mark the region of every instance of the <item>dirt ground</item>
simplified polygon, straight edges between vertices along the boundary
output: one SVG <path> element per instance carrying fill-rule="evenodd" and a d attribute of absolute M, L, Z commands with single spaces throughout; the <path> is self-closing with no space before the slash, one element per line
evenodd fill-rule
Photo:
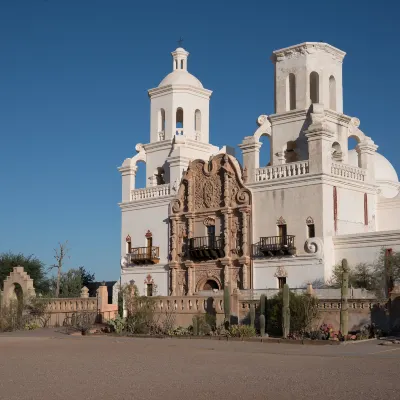
<path fill-rule="evenodd" d="M 400 398 L 400 346 L 381 346 L 375 341 L 337 346 L 319 346 L 177 339 L 152 339 L 113 337 L 74 337 L 48 330 L 0 335 L 0 399 L 14 400 L 59 399 L 165 399 L 184 400 L 211 399 L 309 399 L 390 399 Z"/>

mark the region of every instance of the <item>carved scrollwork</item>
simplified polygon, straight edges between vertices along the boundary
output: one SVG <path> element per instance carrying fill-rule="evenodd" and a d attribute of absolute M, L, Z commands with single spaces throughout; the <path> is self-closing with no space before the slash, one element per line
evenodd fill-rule
<path fill-rule="evenodd" d="M 214 197 L 214 187 L 213 183 L 209 180 L 207 180 L 204 185 L 203 190 L 203 198 L 205 206 L 208 208 L 212 206 Z"/>
<path fill-rule="evenodd" d="M 278 268 L 277 266 L 276 273 L 273 275 L 278 278 L 284 277 L 287 277 L 288 275 L 288 274 L 284 266 L 279 266 Z"/>
<path fill-rule="evenodd" d="M 286 223 L 285 219 L 281 216 L 281 217 L 277 219 L 277 223 L 275 224 L 280 225 L 286 225 Z"/>
<path fill-rule="evenodd" d="M 181 201 L 178 199 L 174 199 L 172 202 L 172 208 L 171 206 L 173 213 L 178 213 L 181 209 Z"/>
<path fill-rule="evenodd" d="M 127 268 L 129 265 L 129 255 L 126 255 L 122 257 L 121 258 L 120 262 L 121 268 Z"/>
<path fill-rule="evenodd" d="M 314 254 L 319 257 L 321 258 L 323 253 L 323 243 L 321 239 L 319 238 L 313 237 L 315 238 L 309 238 L 305 243 L 305 250 L 307 253 Z"/>
<path fill-rule="evenodd" d="M 209 226 L 215 226 L 215 218 L 211 217 L 210 218 L 209 216 L 204 219 L 203 224 L 208 227 Z"/>
<path fill-rule="evenodd" d="M 236 199 L 237 204 L 241 204 L 241 205 L 250 203 L 250 199 L 249 192 L 245 189 L 241 189 L 237 192 Z"/>
<path fill-rule="evenodd" d="M 268 119 L 268 116 L 266 115 L 260 115 L 257 119 L 257 125 L 260 126 L 264 124 Z"/>

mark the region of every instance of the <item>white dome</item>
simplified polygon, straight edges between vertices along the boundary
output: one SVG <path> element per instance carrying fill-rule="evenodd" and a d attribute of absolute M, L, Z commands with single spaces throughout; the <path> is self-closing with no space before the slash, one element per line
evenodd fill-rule
<path fill-rule="evenodd" d="M 375 153 L 375 178 L 381 190 L 381 193 L 384 197 L 391 198 L 395 197 L 398 194 L 400 185 L 399 186 L 397 172 L 390 162 L 382 155 L 378 153 Z M 348 161 L 350 165 L 358 166 L 358 153 L 354 150 L 350 150 L 348 154 Z"/>
<path fill-rule="evenodd" d="M 200 88 L 204 88 L 201 82 L 194 76 L 185 70 L 175 70 L 166 76 L 161 82 L 158 87 L 160 87 L 168 85 L 188 85 Z"/>

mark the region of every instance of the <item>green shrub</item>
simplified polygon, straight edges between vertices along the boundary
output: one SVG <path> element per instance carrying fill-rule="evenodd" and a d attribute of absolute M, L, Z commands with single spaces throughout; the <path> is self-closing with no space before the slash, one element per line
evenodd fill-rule
<path fill-rule="evenodd" d="M 118 314 L 115 318 L 108 321 L 108 325 L 111 327 L 112 331 L 118 334 L 122 333 L 122 332 L 125 328 L 125 319 L 123 318 Z"/>
<path fill-rule="evenodd" d="M 293 333 L 303 333 L 311 330 L 312 323 L 316 318 L 318 314 L 318 298 L 304 294 L 296 294 L 290 291 L 290 331 Z M 268 317 L 267 326 L 267 330 L 270 335 L 278 336 L 282 336 L 282 318 L 283 296 L 282 290 L 277 295 L 267 300 L 267 313 Z"/>
<path fill-rule="evenodd" d="M 252 337 L 256 336 L 256 331 L 254 327 L 255 326 L 247 325 L 231 325 L 229 328 L 229 332 L 230 336 L 243 338 Z"/>

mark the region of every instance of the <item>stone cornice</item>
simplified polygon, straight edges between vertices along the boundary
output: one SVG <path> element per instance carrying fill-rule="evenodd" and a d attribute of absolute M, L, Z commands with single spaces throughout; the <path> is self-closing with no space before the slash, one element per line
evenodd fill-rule
<path fill-rule="evenodd" d="M 168 140 L 159 141 L 146 144 L 143 145 L 144 149 L 145 149 L 146 153 L 150 153 L 156 151 L 165 149 L 166 150 L 170 149 L 172 144 L 172 139 L 166 139 Z"/>
<path fill-rule="evenodd" d="M 175 196 L 175 194 L 173 195 L 167 196 L 160 198 L 155 198 L 151 199 L 147 198 L 142 200 L 137 200 L 128 202 L 118 203 L 122 211 L 125 211 L 137 209 L 146 209 L 154 207 L 169 205 L 169 204 Z"/>
<path fill-rule="evenodd" d="M 376 194 L 377 190 L 377 186 L 369 183 L 342 178 L 338 176 L 323 174 L 307 174 L 299 176 L 281 178 L 276 180 L 270 180 L 247 183 L 246 185 L 252 192 L 256 193 L 266 191 L 313 185 L 322 184 L 328 184 L 334 186 L 346 188 L 350 188 L 357 191 L 366 192 L 369 194 Z"/>
<path fill-rule="evenodd" d="M 153 98 L 165 95 L 176 93 L 188 93 L 196 95 L 203 98 L 210 99 L 211 95 L 212 95 L 212 91 L 210 90 L 189 85 L 180 85 L 177 84 L 173 85 L 168 85 L 157 88 L 155 88 L 148 90 L 148 94 L 150 98 Z"/>
<path fill-rule="evenodd" d="M 349 124 L 352 118 L 352 117 L 349 116 L 342 113 L 339 113 L 330 109 L 324 109 L 326 120 L 330 122 L 333 122 L 345 127 L 348 127 Z"/>
<path fill-rule="evenodd" d="M 400 230 L 395 230 L 391 231 L 381 231 L 375 232 L 361 233 L 346 235 L 339 235 L 333 237 L 333 241 L 335 249 L 342 248 L 347 248 L 358 247 L 362 244 L 365 245 L 369 245 L 370 247 L 383 246 L 396 244 L 400 244 Z"/>
<path fill-rule="evenodd" d="M 322 51 L 327 53 L 340 62 L 342 62 L 346 54 L 345 52 L 333 46 L 326 43 L 318 42 L 305 42 L 300 44 L 280 49 L 273 51 L 271 59 L 274 63 L 282 61 L 285 59 L 296 58 L 302 56 L 306 56 L 315 52 Z"/>
<path fill-rule="evenodd" d="M 271 123 L 271 125 L 275 125 L 288 123 L 300 120 L 303 120 L 307 118 L 308 110 L 309 109 L 303 109 L 299 110 L 295 110 L 276 114 L 269 115 L 269 119 Z"/>
<path fill-rule="evenodd" d="M 253 268 L 266 268 L 264 267 L 276 268 L 280 266 L 303 266 L 308 264 L 311 265 L 321 265 L 321 257 L 317 254 L 300 254 L 293 257 L 258 257 L 253 259 Z"/>
<path fill-rule="evenodd" d="M 128 165 L 124 166 L 118 167 L 118 171 L 123 175 L 121 176 L 132 175 L 136 175 L 136 174 L 138 167 L 134 165 Z"/>

